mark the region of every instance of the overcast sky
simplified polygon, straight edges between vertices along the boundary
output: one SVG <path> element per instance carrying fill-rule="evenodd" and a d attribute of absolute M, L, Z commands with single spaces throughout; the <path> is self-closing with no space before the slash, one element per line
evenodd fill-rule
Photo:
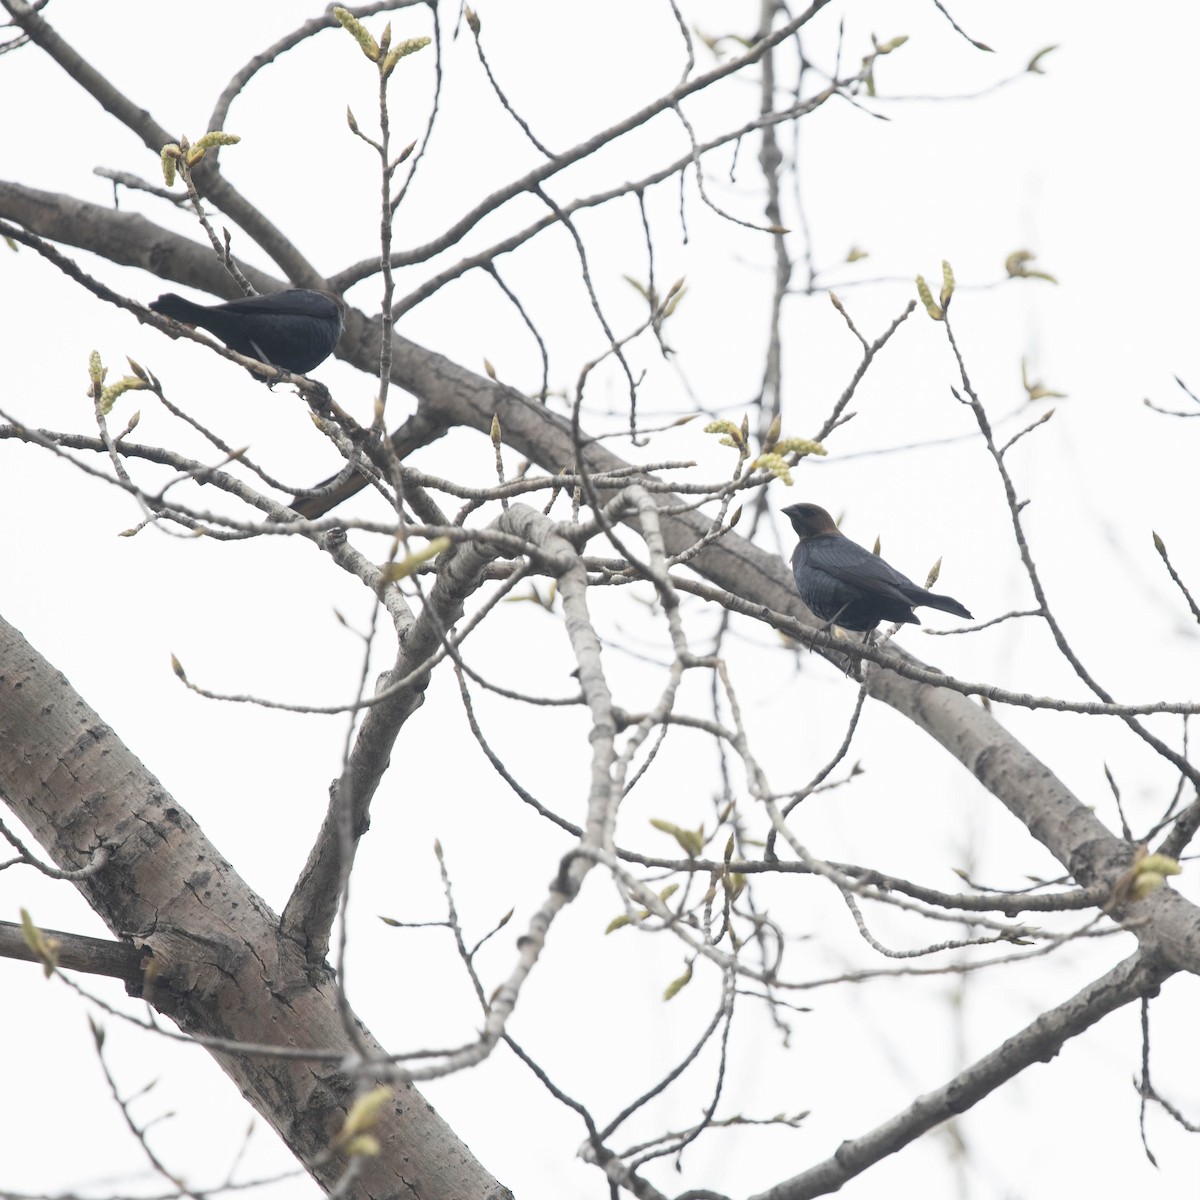
<path fill-rule="evenodd" d="M 1075 648 L 1122 700 L 1187 699 L 1199 667 L 1195 630 L 1152 548 L 1156 529 L 1184 578 L 1200 586 L 1195 426 L 1143 407 L 1193 408 L 1173 376 L 1197 386 L 1194 59 L 1200 20 L 1191 7 L 1151 1 L 1129 12 L 1065 3 L 956 4 L 952 14 L 995 53 L 975 52 L 930 3 L 831 4 L 804 39 L 813 61 L 832 68 L 838 19 L 845 15 L 843 63 L 858 63 L 873 34 L 911 40 L 878 65 L 879 100 L 831 104 L 801 127 L 799 179 L 814 261 L 868 337 L 877 335 L 946 258 L 960 283 L 953 314 L 977 390 L 1006 435 L 1056 405 L 1055 417 L 1012 456 L 1035 556 Z M 342 722 L 210 703 L 185 692 L 169 669 L 172 652 L 205 687 L 320 704 L 349 699 L 360 667 L 361 645 L 334 613 L 363 628 L 368 600 L 297 540 L 225 544 L 121 532 L 139 520 L 132 501 L 30 446 L 0 441 L 0 611 L 69 678 L 271 906 L 282 907 L 319 825 L 346 734 Z M 565 846 L 513 804 L 467 733 L 452 678 L 443 677 L 401 740 L 360 858 L 351 913 L 351 1001 L 382 1042 L 397 1050 L 469 1041 L 480 1019 L 444 931 L 396 932 L 376 916 L 434 922 L 443 916 L 432 841 L 442 840 L 470 934 L 480 938 L 511 905 L 521 930 Z M 1017 968 L 887 990 L 800 994 L 789 1047 L 761 1020 L 735 1045 L 727 1108 L 756 1116 L 813 1109 L 801 1132 L 718 1132 L 689 1150 L 681 1180 L 744 1195 L 805 1168 L 946 1079 L 1130 951 L 1127 937 Z M 915 579 L 942 556 L 940 585 L 983 619 L 1032 604 L 1012 543 L 1002 491 L 949 388 L 958 380 L 942 329 L 917 311 L 855 397 L 856 416 L 772 503 L 819 502 Z M 1195 1196 L 1198 1148 L 1155 1113 L 1149 1126 L 1162 1171 L 1147 1164 L 1137 1134 L 1138 1013 L 1124 1010 L 964 1118 L 965 1174 L 956 1177 L 953 1138 L 937 1132 L 843 1189 L 848 1198 L 921 1194 L 1038 1200 L 1102 1181 L 1106 1195 Z M 34 253 L 0 251 L 5 415 L 29 425 L 88 432 L 87 355 L 96 348 L 118 376 L 128 354 L 155 371 L 174 400 L 301 483 L 337 469 L 295 399 L 90 299 Z M 330 274 L 377 251 L 377 189 L 370 156 L 345 130 L 346 105 L 372 130 L 374 79 L 346 34 L 326 32 L 261 74 L 228 116 L 244 143 L 224 153 L 222 169 Z M 598 937 L 621 904 L 596 877 L 553 933 L 561 952 L 541 964 L 512 1026 L 602 1118 L 657 1078 L 659 1049 L 689 1046 L 715 1005 L 714 979 L 662 1005 L 683 956 L 661 939 Z M 953 891 L 955 866 L 1004 888 L 1057 867 L 960 767 L 891 712 L 869 711 L 862 733 L 863 777 L 816 804 L 805 834 L 824 857 L 869 862 Z M 484 41 L 496 74 L 544 143 L 562 150 L 670 88 L 685 66 L 669 6 L 642 1 L 483 3 Z M 100 1077 L 81 1000 L 27 965 L 0 961 L 10 1041 L 7 1076 L 20 1082 L 22 1111 L 6 1113 L 0 1189 L 121 1191 L 142 1168 Z M 740 420 L 760 377 L 771 264 L 769 239 L 719 220 L 690 193 L 683 239 L 676 185 L 649 192 L 660 284 L 684 276 L 689 291 L 668 329 L 678 366 L 646 354 L 646 421 L 700 404 Z M 303 3 L 174 5 L 54 0 L 45 15 L 66 39 L 167 128 L 198 137 L 224 83 L 249 57 L 320 8 Z M 96 166 L 157 178 L 157 161 L 32 46 L 0 58 L 0 170 L 6 179 L 106 204 L 113 194 Z M 604 1195 L 598 1174 L 572 1157 L 585 1131 L 499 1051 L 478 1073 L 424 1089 L 485 1165 L 523 1200 Z M 422 182 L 400 213 L 397 245 L 420 244 L 537 160 L 490 98 L 470 45 L 447 40 L 444 103 Z M 198 1188 L 219 1183 L 253 1114 L 203 1051 L 160 1043 L 108 1017 L 109 1051 L 126 1094 L 158 1079 L 138 1114 L 174 1113 L 155 1132 L 164 1156 Z M 837 745 L 855 688 L 825 663 L 797 659 L 761 627 L 739 627 L 730 653 L 760 758 L 775 788 L 801 784 Z M 1105 762 L 1140 828 L 1152 822 L 1176 783 L 1158 760 L 1114 725 L 1006 711 L 1002 721 L 1116 829 Z M 541 386 L 538 350 L 492 282 L 471 277 L 405 316 L 402 334 L 530 392 Z M 561 235 L 500 264 L 551 346 L 551 387 L 567 392 L 603 345 Z M 785 322 L 784 433 L 813 433 L 853 371 L 858 348 L 824 294 L 791 300 Z M 961 676 L 1037 693 L 1081 696 L 1044 631 L 1027 623 L 960 640 L 901 634 L 901 644 Z M 508 685 L 569 695 L 571 667 L 558 616 L 518 603 L 501 614 L 505 635 L 475 645 L 474 666 Z M 486 696 L 479 712 L 527 787 L 579 816 L 587 792 L 577 725 L 547 723 L 537 739 Z M 667 739 L 658 784 L 633 794 L 621 818 L 645 846 L 650 817 L 699 823 L 717 786 L 713 762 L 685 740 Z M 620 596 L 597 598 L 621 706 L 634 711 L 657 691 L 663 628 Z M 1156 1006 L 1156 1083 L 1200 1119 L 1191 1019 L 1196 981 L 1173 978 Z M 646 268 L 632 203 L 621 219 L 584 221 L 600 296 L 628 324 Z M 635 179 L 677 153 L 677 128 L 663 121 L 552 185 L 558 202 Z M 69 887 L 12 869 L 0 875 L 0 919 L 28 906 L 40 924 L 104 937 L 104 926 Z M 423 135 L 433 64 L 428 50 L 397 72 L 392 123 L 399 144 Z M 622 456 L 695 459 L 705 480 L 732 469 L 732 459 L 694 421 Z M 708 182 L 714 200 L 748 222 L 763 220 L 753 145 L 745 145 L 733 181 L 715 159 Z M 431 448 L 417 465 L 483 486 L 494 478 L 490 443 L 469 437 Z M 852 935 L 790 946 L 797 977 L 862 965 L 868 956 Z M 683 1 L 683 17 L 706 35 L 753 32 L 756 5 Z M 399 291 L 540 214 L 532 200 L 432 266 L 399 273 Z M 351 411 L 370 417 L 371 381 L 332 359 L 317 371 Z M 162 281 L 70 251 L 105 283 L 148 302 Z M 839 900 L 811 895 L 786 925 L 806 933 L 849 924 Z M 592 427 L 621 428 L 623 397 L 615 374 L 597 373 Z M 241 1178 L 292 1166 L 270 1131 L 257 1130 Z M 655 1118 L 666 1129 L 695 1122 L 708 1095 L 709 1077 Z M 144 404 L 138 438 L 196 448 L 164 413 Z M 189 217 L 123 191 L 120 204 L 198 238 Z M 1005 257 L 1024 248 L 1059 282 L 1004 280 Z M 501 936 L 480 959 L 489 983 L 505 976 L 513 949 Z M 758 105 L 750 79 L 721 91 L 719 105 Z M 690 114 L 702 129 L 733 122 L 701 97 Z M 417 8 L 391 17 L 399 37 L 429 31 Z M 1020 382 L 1026 374 L 1068 398 L 1030 403 Z M 370 314 L 380 297 L 374 276 L 347 297 Z M 133 1013 L 120 988 L 84 979 L 89 991 Z M 304 1178 L 256 1194 L 315 1196 Z M 760 544 L 790 552 L 790 534 L 762 527 Z M 1034 53 L 1054 44 L 1041 75 L 1020 75 Z"/>

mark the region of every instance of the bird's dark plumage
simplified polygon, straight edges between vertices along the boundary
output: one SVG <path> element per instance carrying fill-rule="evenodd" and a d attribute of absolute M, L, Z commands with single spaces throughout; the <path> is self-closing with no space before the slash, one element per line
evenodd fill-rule
<path fill-rule="evenodd" d="M 800 597 L 818 619 L 855 631 L 869 631 L 881 622 L 921 623 L 912 610 L 914 606 L 928 606 L 969 619 L 973 615 L 959 602 L 948 596 L 932 593 L 914 583 L 877 556 L 843 535 L 827 512 L 815 504 L 801 503 L 782 509 L 800 540 L 792 555 L 793 574 Z"/>
<path fill-rule="evenodd" d="M 343 325 L 343 305 L 339 298 L 328 292 L 306 289 L 293 289 L 207 306 L 198 304 L 171 293 L 164 294 L 149 305 L 152 310 L 170 318 L 205 329 L 220 338 L 231 350 L 290 371 L 306 374 L 330 355 L 341 336 Z"/>

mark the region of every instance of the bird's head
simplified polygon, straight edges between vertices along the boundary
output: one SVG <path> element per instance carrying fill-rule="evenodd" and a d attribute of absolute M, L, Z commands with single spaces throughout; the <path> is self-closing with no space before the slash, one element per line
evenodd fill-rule
<path fill-rule="evenodd" d="M 782 509 L 783 514 L 787 516 L 797 536 L 801 539 L 825 535 L 836 535 L 840 532 L 828 512 L 815 504 L 807 503 L 798 503 Z"/>

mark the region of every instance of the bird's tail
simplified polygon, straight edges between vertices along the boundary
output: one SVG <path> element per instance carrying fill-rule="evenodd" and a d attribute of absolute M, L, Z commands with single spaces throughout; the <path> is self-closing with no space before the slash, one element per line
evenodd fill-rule
<path fill-rule="evenodd" d="M 151 310 L 173 319 L 191 324 L 198 324 L 200 314 L 207 312 L 204 307 L 173 293 L 165 293 L 149 304 Z"/>
<path fill-rule="evenodd" d="M 931 607 L 969 619 L 973 619 L 972 614 L 961 603 L 950 597 L 926 591 L 919 603 L 923 605 Z"/>

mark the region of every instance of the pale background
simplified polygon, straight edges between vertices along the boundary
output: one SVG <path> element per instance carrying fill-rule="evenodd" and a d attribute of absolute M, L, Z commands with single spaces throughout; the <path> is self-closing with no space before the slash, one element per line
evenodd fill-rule
<path fill-rule="evenodd" d="M 978 93 L 1054 42 L 1046 72 L 960 103 L 878 102 L 886 124 L 841 103 L 802 123 L 802 181 L 817 265 L 828 266 L 860 328 L 874 337 L 946 257 L 961 283 L 953 312 L 977 390 L 1009 434 L 1047 407 L 1025 404 L 1019 368 L 1070 397 L 1013 458 L 1035 557 L 1075 649 L 1120 699 L 1188 698 L 1198 663 L 1196 634 L 1150 543 L 1157 529 L 1185 579 L 1200 587 L 1194 426 L 1146 411 L 1142 397 L 1186 409 L 1173 374 L 1197 386 L 1194 54 L 1200 18 L 1186 6 L 1149 2 L 1131 13 L 1063 3 L 956 5 L 954 16 L 997 54 L 973 52 L 930 4 L 858 3 L 822 13 L 805 45 L 825 65 L 843 11 L 847 62 L 858 62 L 869 33 L 912 40 L 878 66 L 880 90 L 919 97 Z M 120 533 L 139 517 L 132 502 L 32 448 L 0 442 L 2 612 L 68 677 L 271 905 L 282 907 L 319 823 L 341 753 L 345 723 L 199 701 L 170 674 L 172 651 L 204 686 L 320 704 L 351 698 L 360 649 L 332 612 L 364 625 L 368 598 L 298 540 L 234 546 Z M 468 936 L 479 937 L 512 905 L 515 921 L 479 959 L 488 984 L 505 975 L 513 944 L 566 846 L 513 803 L 470 738 L 450 677 L 439 677 L 399 743 L 354 877 L 348 990 L 364 1021 L 394 1051 L 470 1040 L 480 1019 L 444 931 L 396 932 L 375 919 L 436 920 L 443 915 L 432 842 L 442 839 Z M 1120 938 L 977 976 L 801 993 L 788 1049 L 757 1016 L 735 1038 L 726 1112 L 814 1111 L 800 1130 L 717 1132 L 688 1151 L 680 1180 L 744 1196 L 829 1155 L 1076 990 L 1131 948 Z M 861 414 L 773 505 L 809 498 L 846 515 L 845 529 L 917 578 L 943 554 L 941 585 L 983 618 L 1030 605 L 995 477 L 975 442 L 854 460 L 855 452 L 971 432 L 942 331 L 918 311 L 880 360 L 853 406 Z M 1149 1124 L 1161 1171 L 1147 1164 L 1137 1134 L 1138 1013 L 1127 1008 L 975 1109 L 958 1124 L 966 1157 L 939 1131 L 845 1187 L 846 1197 L 923 1194 L 1035 1200 L 1074 1193 L 1200 1195 L 1200 1147 L 1155 1112 Z M 33 253 L 0 251 L 4 412 L 29 424 L 88 431 L 87 354 L 97 348 L 117 376 L 128 353 L 160 376 L 172 397 L 297 481 L 314 481 L 332 468 L 298 401 L 88 298 Z M 598 935 L 620 904 L 598 873 L 556 928 L 510 1031 L 602 1120 L 657 1077 L 660 1048 L 689 1046 L 717 1002 L 713 975 L 664 1006 L 658 998 L 683 958 L 666 940 Z M 326 32 L 260 75 L 228 117 L 243 141 L 223 168 L 326 271 L 371 255 L 377 230 L 375 164 L 345 130 L 345 105 L 373 129 L 373 74 L 344 33 Z M 1014 886 L 1057 867 L 966 773 L 890 711 L 870 708 L 856 749 L 867 773 L 812 805 L 802 836 L 821 855 L 875 864 L 952 891 L 959 865 L 990 886 Z M 105 1091 L 80 1000 L 26 964 L 0 962 L 6 1022 L 0 1190 L 157 1191 Z M 683 67 L 665 4 L 485 3 L 484 46 L 513 100 L 551 147 L 564 148 L 670 87 Z M 169 128 L 199 136 L 218 90 L 249 56 L 318 9 L 305 3 L 176 5 L 55 1 L 46 14 L 57 30 Z M 672 183 L 650 194 L 662 283 L 685 275 L 690 290 L 668 333 L 700 402 L 738 419 L 758 385 L 769 289 L 768 239 L 718 222 L 691 197 L 687 246 L 678 238 L 678 190 Z M 476 1072 L 423 1088 L 484 1164 L 523 1200 L 605 1195 L 599 1175 L 573 1158 L 584 1132 L 503 1049 Z M 94 165 L 155 175 L 156 162 L 32 47 L 0 61 L 0 158 L 6 178 L 104 203 L 112 193 Z M 105 1020 L 110 1058 L 125 1093 L 158 1080 L 137 1108 L 162 1156 L 196 1188 L 218 1184 L 252 1115 L 207 1055 Z M 738 626 L 730 653 L 756 748 L 774 787 L 800 786 L 836 747 L 854 688 L 823 662 L 796 659 L 763 628 Z M 401 213 L 397 244 L 418 244 L 535 161 L 490 102 L 467 39 L 447 43 L 448 84 L 428 172 Z M 1117 723 L 1005 711 L 1000 718 L 1111 825 L 1117 822 L 1101 764 L 1114 770 L 1135 827 L 1154 820 L 1176 780 Z M 401 323 L 404 335 L 530 391 L 540 383 L 531 340 L 489 282 L 454 283 Z M 552 345 L 552 385 L 565 390 L 602 346 L 561 233 L 502 267 Z M 784 433 L 812 433 L 849 377 L 857 350 L 826 298 L 794 299 L 786 317 Z M 901 643 L 958 675 L 1034 692 L 1081 697 L 1042 629 L 1015 623 L 973 638 L 930 641 L 907 629 Z M 579 714 L 537 717 L 534 739 L 503 706 L 475 696 L 486 729 L 526 787 L 570 817 L 582 814 L 586 784 Z M 570 665 L 559 620 L 532 605 L 507 605 L 467 659 L 497 682 L 566 695 Z M 656 775 L 621 810 L 628 840 L 667 854 L 646 820 L 708 821 L 716 778 L 708 749 L 669 737 Z M 836 899 L 812 888 L 773 894 L 789 929 L 841 933 L 788 947 L 795 978 L 873 964 Z M 1154 1007 L 1154 1082 L 1196 1120 L 1195 980 L 1176 976 Z M 106 931 L 70 887 L 13 869 L 0 875 L 0 916 L 102 936 Z M 666 118 L 550 187 L 559 201 L 623 182 L 674 155 L 675 131 Z M 584 217 L 600 292 L 631 325 L 636 299 L 620 275 L 646 275 L 635 225 Z M 662 626 L 617 596 L 596 599 L 602 628 L 629 649 L 662 646 Z M 394 87 L 393 125 L 399 143 L 423 132 L 429 63 L 418 55 Z M 696 422 L 652 442 L 648 456 L 697 458 L 707 479 L 733 466 Z M 487 484 L 492 447 L 473 437 L 427 451 L 419 465 Z M 712 194 L 745 219 L 760 220 L 753 145 L 744 146 L 736 188 L 711 167 Z M 620 705 L 636 710 L 657 688 L 655 669 L 616 649 L 608 656 Z M 686 2 L 684 16 L 707 33 L 753 30 L 756 6 Z M 647 354 L 646 419 L 685 403 L 676 371 Z M 371 382 L 333 360 L 316 371 L 355 412 L 370 413 Z M 289 1169 L 290 1158 L 259 1128 L 238 1178 Z M 109 284 L 148 301 L 161 282 L 71 253 Z M 1022 247 L 1061 282 L 1002 282 L 1005 255 Z M 694 1122 L 712 1086 L 702 1069 L 691 1101 L 655 1113 L 664 1128 Z M 189 446 L 166 416 L 145 404 L 138 439 Z M 118 985 L 83 980 L 97 996 L 136 1012 Z M 415 9 L 391 16 L 399 37 L 427 31 Z M 895 944 L 927 941 L 915 928 L 880 922 Z M 123 194 L 121 203 L 170 224 L 161 206 Z M 258 1194 L 314 1196 L 303 1177 Z M 379 296 L 373 279 L 349 295 L 368 312 Z M 466 250 L 491 244 L 507 224 L 477 229 Z M 701 649 L 712 616 L 699 611 L 688 626 Z M 862 264 L 837 268 L 852 243 L 871 251 Z M 762 528 L 763 545 L 790 549 L 790 536 Z M 623 404 L 612 375 L 593 394 Z M 869 290 L 840 283 L 883 276 L 895 282 Z M 720 93 L 757 105 L 749 82 Z M 1177 718 L 1153 726 L 1175 742 Z"/>

